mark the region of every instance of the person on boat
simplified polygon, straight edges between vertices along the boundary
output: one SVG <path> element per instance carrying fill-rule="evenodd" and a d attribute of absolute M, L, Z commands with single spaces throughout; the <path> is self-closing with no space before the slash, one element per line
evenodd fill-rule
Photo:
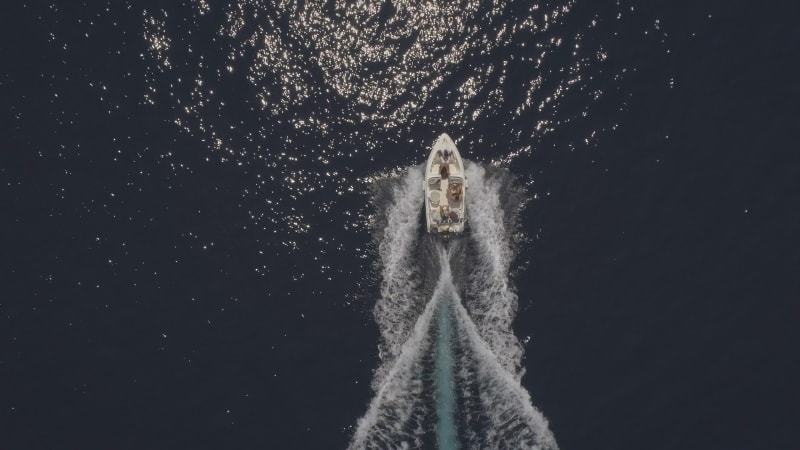
<path fill-rule="evenodd" d="M 451 199 L 456 202 L 460 201 L 460 197 L 462 193 L 462 188 L 461 184 L 451 184 L 448 190 L 448 193 Z"/>
<path fill-rule="evenodd" d="M 449 163 L 449 159 L 452 153 L 449 149 L 445 149 L 443 150 L 439 149 L 437 152 L 437 155 L 442 163 L 443 164 L 447 164 Z"/>
<path fill-rule="evenodd" d="M 449 205 L 440 205 L 439 209 L 441 222 L 445 222 L 448 221 L 450 214 L 450 210 Z"/>
<path fill-rule="evenodd" d="M 448 164 L 441 164 L 440 167 L 440 175 L 442 179 L 447 179 L 449 176 L 449 169 Z"/>

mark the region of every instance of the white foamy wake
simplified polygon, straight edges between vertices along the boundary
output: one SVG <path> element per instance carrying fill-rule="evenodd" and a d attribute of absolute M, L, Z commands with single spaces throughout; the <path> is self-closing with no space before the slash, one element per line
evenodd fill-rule
<path fill-rule="evenodd" d="M 413 252 L 417 241 L 423 193 L 422 186 L 423 176 L 421 168 L 412 166 L 393 188 L 391 205 L 375 205 L 376 209 L 386 208 L 387 213 L 384 221 L 380 221 L 382 237 L 379 246 L 379 252 L 381 267 L 381 278 L 380 297 L 375 306 L 374 315 L 380 330 L 382 341 L 379 345 L 380 351 L 381 365 L 376 372 L 373 387 L 377 389 L 403 345 L 409 339 L 412 328 L 424 305 L 419 298 L 419 286 L 418 267 L 413 260 Z"/>
<path fill-rule="evenodd" d="M 512 324 L 517 311 L 517 297 L 508 280 L 509 269 L 514 255 L 509 242 L 508 232 L 505 228 L 504 216 L 506 212 L 501 208 L 500 197 L 502 184 L 499 176 L 486 179 L 486 169 L 472 162 L 466 169 L 466 174 L 469 181 L 469 238 L 477 250 L 468 262 L 470 269 L 467 284 L 469 293 L 467 307 L 481 337 L 485 340 L 503 368 L 519 378 L 523 375 L 521 368 L 522 349 L 518 339 L 513 333 Z"/>
<path fill-rule="evenodd" d="M 423 351 L 429 347 L 429 331 L 435 306 L 434 302 L 430 302 L 418 319 L 414 327 L 414 333 L 406 342 L 391 368 L 385 376 L 365 415 L 359 420 L 357 428 L 349 449 L 372 449 L 419 448 L 425 431 L 426 412 L 424 401 Z"/>
<path fill-rule="evenodd" d="M 493 450 L 519 449 L 558 450 L 554 435 L 549 429 L 547 420 L 540 411 L 533 406 L 529 394 L 521 385 L 517 376 L 505 369 L 486 341 L 482 339 L 476 326 L 461 303 L 455 301 L 458 340 L 465 348 L 462 359 L 462 369 L 459 377 L 469 384 L 475 384 L 478 392 L 478 401 L 471 404 L 466 402 L 465 413 L 467 424 L 476 424 L 476 429 L 464 430 L 463 434 L 467 439 L 467 445 L 470 449 Z M 466 399 L 470 394 L 466 387 L 463 395 Z"/>
<path fill-rule="evenodd" d="M 431 389 L 425 385 L 428 379 L 424 372 L 425 351 L 430 348 L 431 325 L 437 305 L 447 292 L 453 292 L 449 269 L 442 274 L 430 300 L 414 323 L 413 332 L 402 346 L 398 357 L 394 359 L 366 413 L 359 421 L 350 449 L 386 449 L 421 448 L 423 435 L 429 431 L 428 414 L 424 392 Z"/>
<path fill-rule="evenodd" d="M 456 239 L 446 248 L 439 240 L 418 239 L 422 192 L 421 169 L 413 167 L 406 176 L 394 182 L 391 201 L 386 203 L 386 219 L 376 233 L 380 240 L 379 253 L 382 270 L 381 297 L 373 310 L 382 335 L 381 362 L 373 384 L 375 394 L 366 413 L 359 421 L 349 449 L 420 448 L 434 444 L 430 437 L 437 431 L 439 436 L 454 436 L 451 446 L 472 449 L 522 449 L 557 450 L 558 446 L 545 418 L 533 405 L 529 394 L 521 385 L 521 347 L 511 328 L 517 306 L 517 298 L 508 279 L 508 272 L 514 256 L 506 214 L 515 214 L 510 205 L 504 207 L 504 199 L 516 200 L 506 194 L 508 175 L 503 172 L 487 177 L 487 171 L 475 163 L 467 167 L 470 228 L 467 239 Z M 433 401 L 438 389 L 450 383 L 440 379 L 444 372 L 453 378 L 455 395 L 446 401 Z M 442 329 L 453 329 L 451 357 L 440 355 L 446 346 L 440 338 L 434 346 L 433 336 Z M 425 288 L 420 278 L 421 271 L 439 274 L 436 285 Z M 449 314 L 433 314 L 442 301 L 452 302 Z M 458 286 L 466 286 L 467 305 L 462 304 Z M 443 424 L 453 429 L 449 434 L 433 428 Z M 443 414 L 449 414 L 452 420 L 438 420 Z M 464 252 L 464 243 L 473 250 Z M 438 366 L 447 361 L 447 368 Z"/>

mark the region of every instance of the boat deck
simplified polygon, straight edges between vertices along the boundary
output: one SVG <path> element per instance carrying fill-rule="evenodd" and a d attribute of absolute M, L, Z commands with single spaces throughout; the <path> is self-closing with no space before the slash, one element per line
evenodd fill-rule
<path fill-rule="evenodd" d="M 432 217 L 440 217 L 442 211 L 456 213 L 456 218 L 461 217 L 464 205 L 463 182 L 463 170 L 457 160 L 453 160 L 448 163 L 449 174 L 447 178 L 443 178 L 440 174 L 442 162 L 437 157 L 431 165 L 431 170 L 427 175 L 429 195 L 428 200 L 430 211 Z"/>
<path fill-rule="evenodd" d="M 426 162 L 425 177 L 423 184 L 425 192 L 425 213 L 428 232 L 446 234 L 463 232 L 466 220 L 466 202 L 465 198 L 467 186 L 464 163 L 459 151 L 450 137 L 446 134 L 441 134 L 434 144 Z M 445 163 L 447 169 L 446 173 L 442 171 Z M 446 164 L 443 158 L 449 154 Z"/>

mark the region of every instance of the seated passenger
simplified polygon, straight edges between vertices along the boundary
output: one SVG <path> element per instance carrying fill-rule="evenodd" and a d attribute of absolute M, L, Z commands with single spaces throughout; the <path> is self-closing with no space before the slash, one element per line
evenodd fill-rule
<path fill-rule="evenodd" d="M 440 161 L 444 164 L 448 164 L 449 162 L 449 157 L 450 157 L 452 153 L 449 149 L 445 149 L 444 151 L 440 149 L 440 150 L 437 151 L 437 156 Z"/>
<path fill-rule="evenodd" d="M 462 185 L 460 184 L 453 184 L 448 188 L 448 193 L 451 199 L 456 202 L 460 201 L 461 193 L 462 195 Z"/>
<path fill-rule="evenodd" d="M 447 205 L 440 205 L 439 211 L 440 213 L 440 222 L 444 222 L 449 220 L 450 210 L 449 206 Z"/>
<path fill-rule="evenodd" d="M 441 164 L 440 169 L 440 175 L 442 179 L 447 179 L 449 176 L 449 169 L 448 164 Z"/>

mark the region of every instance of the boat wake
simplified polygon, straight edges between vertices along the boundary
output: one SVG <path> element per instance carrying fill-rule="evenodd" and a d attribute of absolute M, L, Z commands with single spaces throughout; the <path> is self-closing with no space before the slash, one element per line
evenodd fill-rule
<path fill-rule="evenodd" d="M 454 237 L 447 244 L 421 230 L 422 172 L 421 167 L 411 167 L 404 176 L 385 179 L 378 183 L 375 210 L 381 212 L 373 220 L 382 276 L 380 296 L 373 311 L 381 332 L 380 363 L 373 380 L 374 396 L 365 415 L 360 419 L 349 449 L 393 448 L 486 449 L 558 449 L 546 418 L 533 405 L 529 394 L 522 386 L 522 348 L 511 327 L 517 308 L 517 299 L 508 277 L 517 229 L 515 221 L 525 197 L 507 172 L 473 163 L 467 166 L 466 174 L 470 183 L 470 230 L 462 237 Z"/>

